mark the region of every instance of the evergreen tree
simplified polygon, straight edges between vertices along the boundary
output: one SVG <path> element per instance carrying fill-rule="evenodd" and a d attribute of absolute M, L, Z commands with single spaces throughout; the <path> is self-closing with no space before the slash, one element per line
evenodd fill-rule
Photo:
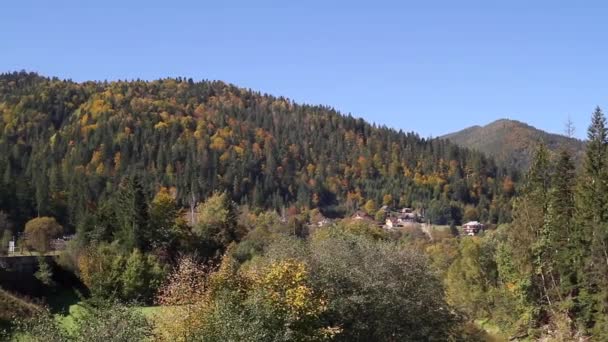
<path fill-rule="evenodd" d="M 552 302 L 561 302 L 568 298 L 573 298 L 577 292 L 580 275 L 578 273 L 582 266 L 582 257 L 581 252 L 585 247 L 582 240 L 584 236 L 579 226 L 575 224 L 575 210 L 574 195 L 576 182 L 575 169 L 570 153 L 565 149 L 561 149 L 552 178 L 552 187 L 549 194 L 549 203 L 542 236 L 544 247 L 542 258 L 546 260 L 543 271 L 548 280 L 548 295 Z"/>
<path fill-rule="evenodd" d="M 149 222 L 148 206 L 143 189 L 138 177 L 131 177 L 122 185 L 115 201 L 115 208 L 118 225 L 117 237 L 121 242 L 121 244 L 125 250 L 131 250 L 135 248 L 146 251 L 151 247 L 147 231 Z"/>
<path fill-rule="evenodd" d="M 587 251 L 584 256 L 584 266 L 581 271 L 583 278 L 582 288 L 578 300 L 579 319 L 582 327 L 598 331 L 608 331 L 608 322 L 605 318 L 607 313 L 608 293 L 608 189 L 608 171 L 607 167 L 608 149 L 608 130 L 606 126 L 606 118 L 599 107 L 593 112 L 591 124 L 588 129 L 588 139 L 583 171 L 577 196 L 578 225 L 584 227 L 584 240 L 583 244 L 588 247 L 580 251 Z"/>
<path fill-rule="evenodd" d="M 521 315 L 525 315 L 528 319 L 518 322 L 524 330 L 533 327 L 545 306 L 551 303 L 550 290 L 550 280 L 546 278 L 550 260 L 547 253 L 550 249 L 544 224 L 549 204 L 548 200 L 552 176 L 551 172 L 552 168 L 548 152 L 544 144 L 539 143 L 529 170 L 525 178 L 522 196 L 515 201 L 513 222 L 507 234 L 507 238 L 500 248 L 499 268 L 510 270 L 502 276 L 514 283 L 512 292 L 518 300 L 518 306 Z"/>

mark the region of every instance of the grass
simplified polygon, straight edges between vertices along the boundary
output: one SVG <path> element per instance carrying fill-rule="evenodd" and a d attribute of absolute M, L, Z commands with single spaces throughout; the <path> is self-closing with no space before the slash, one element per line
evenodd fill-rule
<path fill-rule="evenodd" d="M 49 309 L 61 326 L 68 331 L 74 330 L 75 325 L 74 317 L 85 309 L 80 305 L 81 297 L 74 288 L 63 288 L 48 296 L 46 299 Z"/>
<path fill-rule="evenodd" d="M 86 309 L 79 303 L 76 304 L 70 305 L 68 311 L 67 315 L 57 314 L 56 313 L 55 318 L 63 329 L 69 332 L 76 330 L 76 317 L 81 316 Z"/>
<path fill-rule="evenodd" d="M 480 329 L 484 331 L 487 335 L 487 342 L 499 342 L 509 340 L 501 334 L 500 328 L 488 320 L 485 319 L 474 320 L 474 324 Z"/>
<path fill-rule="evenodd" d="M 431 225 L 431 229 L 433 230 L 440 231 L 450 230 L 450 225 L 433 225 L 435 224 Z"/>
<path fill-rule="evenodd" d="M 70 331 L 74 330 L 76 326 L 76 321 L 77 317 L 83 315 L 85 308 L 80 302 L 76 302 L 76 303 L 69 305 L 68 310 L 65 312 L 55 314 L 55 317 L 58 321 L 63 329 Z M 134 306 L 133 309 L 140 313 L 149 320 L 153 320 L 162 315 L 164 311 L 168 307 L 158 306 Z"/>
<path fill-rule="evenodd" d="M 62 288 L 46 297 L 46 304 L 61 328 L 68 332 L 76 330 L 77 318 L 85 313 L 86 309 L 82 302 L 82 296 L 73 288 Z M 26 317 L 31 313 L 43 310 L 40 306 L 28 302 L 0 289 L 0 331 L 3 323 L 2 313 L 21 308 Z M 170 307 L 154 306 L 134 306 L 133 308 L 151 321 L 157 319 L 161 319 L 163 314 Z M 28 341 L 27 336 L 13 336 L 13 341 Z M 9 305 L 11 309 L 8 309 Z"/>
<path fill-rule="evenodd" d="M 134 309 L 144 315 L 147 318 L 152 318 L 156 316 L 162 315 L 163 311 L 164 311 L 165 307 L 161 306 L 138 306 Z"/>

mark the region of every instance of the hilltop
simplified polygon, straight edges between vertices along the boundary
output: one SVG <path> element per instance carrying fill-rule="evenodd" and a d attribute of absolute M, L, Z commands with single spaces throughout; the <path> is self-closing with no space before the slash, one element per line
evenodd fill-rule
<path fill-rule="evenodd" d="M 484 126 L 473 126 L 454 133 L 447 134 L 441 137 L 463 147 L 474 149 L 493 157 L 498 161 L 519 169 L 526 169 L 529 165 L 533 153 L 538 142 L 543 141 L 551 151 L 556 151 L 563 147 L 568 149 L 579 159 L 584 148 L 584 143 L 580 140 L 556 134 L 546 132 L 519 121 L 506 119 L 500 119 Z"/>

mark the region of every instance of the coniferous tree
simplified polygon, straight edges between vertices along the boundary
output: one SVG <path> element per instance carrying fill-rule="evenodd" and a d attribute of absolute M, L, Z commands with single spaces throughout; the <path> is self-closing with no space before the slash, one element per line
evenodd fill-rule
<path fill-rule="evenodd" d="M 567 300 L 571 301 L 576 294 L 580 276 L 579 272 L 582 258 L 581 252 L 584 248 L 583 241 L 584 236 L 579 226 L 575 224 L 575 211 L 574 194 L 576 182 L 575 168 L 570 153 L 565 149 L 561 149 L 552 178 L 552 187 L 548 195 L 549 202 L 542 237 L 544 246 L 543 259 L 546 260 L 543 271 L 548 280 L 548 296 L 554 302 Z"/>
<path fill-rule="evenodd" d="M 583 255 L 585 265 L 582 269 L 583 281 L 581 292 L 578 297 L 579 317 L 582 327 L 598 331 L 608 331 L 608 320 L 606 320 L 608 297 L 608 170 L 608 129 L 606 125 L 606 118 L 599 107 L 593 112 L 591 124 L 588 129 L 588 139 L 583 171 L 580 180 L 580 186 L 577 194 L 578 224 L 584 227 L 584 245 L 589 246 L 583 250 L 588 252 Z"/>
<path fill-rule="evenodd" d="M 151 247 L 147 231 L 149 220 L 148 206 L 143 189 L 138 177 L 130 177 L 121 188 L 115 201 L 115 208 L 117 217 L 117 221 L 120 227 L 118 227 L 117 236 L 125 250 L 131 250 L 135 248 L 146 251 Z"/>
<path fill-rule="evenodd" d="M 517 300 L 518 314 L 527 319 L 520 322 L 521 328 L 532 328 L 545 305 L 551 303 L 550 290 L 550 282 L 546 277 L 549 260 L 547 254 L 548 248 L 547 233 L 544 228 L 544 222 L 549 205 L 548 200 L 551 182 L 551 164 L 548 152 L 544 144 L 539 143 L 529 170 L 525 178 L 522 194 L 514 203 L 514 216 L 513 223 L 509 228 L 506 241 L 499 248 L 501 256 L 498 260 L 499 268 L 510 270 L 502 276 L 515 284 L 511 290 Z"/>

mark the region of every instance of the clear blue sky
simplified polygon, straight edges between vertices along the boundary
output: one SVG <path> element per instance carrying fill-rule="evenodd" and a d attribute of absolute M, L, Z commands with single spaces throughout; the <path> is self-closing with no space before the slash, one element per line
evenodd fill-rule
<path fill-rule="evenodd" d="M 153 79 L 170 76 L 184 76 L 196 79 L 218 79 L 307 103 L 328 105 L 368 120 L 428 136 L 435 136 L 476 124 L 484 124 L 503 117 L 521 120 L 546 130 L 560 133 L 568 116 L 575 122 L 578 137 L 583 137 L 592 111 L 597 104 L 608 110 L 608 23 L 608 3 L 600 1 L 503 1 L 498 6 L 497 1 L 398 1 L 252 1 L 88 1 L 47 1 L 7 0 L 0 2 L 0 72 L 24 69 L 75 80 Z"/>

